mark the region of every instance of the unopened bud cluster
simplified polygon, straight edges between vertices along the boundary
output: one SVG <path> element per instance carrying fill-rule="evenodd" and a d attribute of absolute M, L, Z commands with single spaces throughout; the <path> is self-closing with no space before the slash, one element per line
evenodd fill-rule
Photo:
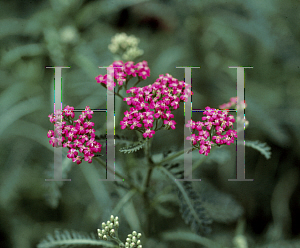
<path fill-rule="evenodd" d="M 122 248 L 142 248 L 141 241 L 140 242 L 141 234 L 136 232 L 137 231 L 133 231 L 132 234 L 128 234 L 127 238 L 126 239 L 125 244 L 119 239 L 118 234 L 119 223 L 119 219 L 117 216 L 115 217 L 111 214 L 110 221 L 104 222 L 102 224 L 102 229 L 97 229 L 98 235 L 99 238 L 105 240 L 112 240 L 118 243 L 119 247 Z"/>
<path fill-rule="evenodd" d="M 128 234 L 128 237 L 126 238 L 125 247 L 128 248 L 142 248 L 141 241 L 140 242 L 141 234 L 142 233 L 138 233 L 135 231 L 133 231 L 132 234 Z"/>
<path fill-rule="evenodd" d="M 144 51 L 138 48 L 139 39 L 132 35 L 128 36 L 124 33 L 119 33 L 121 34 L 116 34 L 111 40 L 111 44 L 109 44 L 108 49 L 114 54 L 119 54 L 123 60 L 127 60 L 128 61 L 133 60 L 138 57 L 144 53 Z"/>
<path fill-rule="evenodd" d="M 102 224 L 102 231 L 101 229 L 97 229 L 98 235 L 99 238 L 104 240 L 108 240 L 109 238 L 113 239 L 117 237 L 117 230 L 119 226 L 119 219 L 117 216 L 115 217 L 112 215 L 111 214 L 110 221 L 104 222 Z"/>

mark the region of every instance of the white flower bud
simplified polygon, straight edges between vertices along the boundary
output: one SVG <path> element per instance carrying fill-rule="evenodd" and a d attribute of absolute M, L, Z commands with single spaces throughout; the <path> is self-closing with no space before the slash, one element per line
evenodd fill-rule
<path fill-rule="evenodd" d="M 119 51 L 119 46 L 116 44 L 109 44 L 108 48 L 113 54 L 117 53 L 118 49 Z"/>
<path fill-rule="evenodd" d="M 142 235 L 141 233 L 138 233 L 137 236 L 138 239 L 140 239 Z"/>
<path fill-rule="evenodd" d="M 107 240 L 107 236 L 105 235 L 103 235 L 103 240 Z"/>
<path fill-rule="evenodd" d="M 103 230 L 104 229 L 106 225 L 103 221 L 102 226 Z"/>
<path fill-rule="evenodd" d="M 114 217 L 115 216 L 111 215 L 110 220 L 112 223 L 114 221 Z"/>
<path fill-rule="evenodd" d="M 133 236 L 137 236 L 137 232 L 135 231 L 133 231 L 132 234 Z"/>

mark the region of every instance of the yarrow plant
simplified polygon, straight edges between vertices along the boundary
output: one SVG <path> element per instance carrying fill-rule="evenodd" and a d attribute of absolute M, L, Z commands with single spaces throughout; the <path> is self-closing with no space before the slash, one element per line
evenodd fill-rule
<path fill-rule="evenodd" d="M 145 60 L 136 63 L 132 60 L 143 52 L 137 52 L 138 39 L 122 34 L 114 37 L 109 47 L 113 54 L 119 54 L 123 60 L 115 60 L 109 67 L 108 74 L 95 76 L 96 82 L 107 89 L 113 91 L 115 95 L 121 98 L 128 108 L 119 124 L 122 130 L 128 130 L 140 132 L 141 139 L 138 144 L 120 149 L 121 152 L 127 153 L 134 152 L 144 147 L 145 155 L 149 164 L 147 173 L 142 187 L 136 186 L 140 183 L 133 183 L 134 177 L 128 172 L 128 178 L 115 170 L 115 175 L 124 179 L 125 183 L 130 191 L 120 201 L 115 209 L 119 209 L 137 192 L 142 194 L 146 206 L 157 207 L 157 211 L 165 215 L 167 211 L 157 200 L 155 204 L 151 202 L 149 196 L 151 175 L 154 169 L 159 169 L 175 183 L 179 190 L 178 197 L 180 210 L 185 221 L 197 234 L 209 232 L 207 225 L 212 224 L 212 219 L 202 204 L 202 201 L 189 182 L 180 183 L 177 179 L 184 176 L 184 171 L 177 171 L 179 164 L 170 164 L 168 163 L 187 151 L 180 151 L 168 156 L 164 154 L 164 158 L 158 162 L 152 160 L 150 151 L 152 139 L 160 129 L 175 130 L 177 124 L 174 120 L 174 113 L 193 93 L 189 85 L 167 73 L 160 75 L 154 82 L 143 87 L 136 86 L 141 82 L 150 77 L 150 68 Z M 78 164 L 82 163 L 83 159 L 89 163 L 92 163 L 93 158 L 100 156 L 102 145 L 95 140 L 101 140 L 100 136 L 95 135 L 94 123 L 91 121 L 93 112 L 88 105 L 76 121 L 73 107 L 67 106 L 61 111 L 59 110 L 48 116 L 55 129 L 48 132 L 49 143 L 54 147 L 65 147 L 69 149 L 67 157 Z M 239 130 L 233 130 L 233 123 L 243 123 L 245 128 L 250 123 L 246 120 L 235 119 L 229 112 L 229 108 L 240 109 L 246 107 L 245 102 L 241 102 L 236 97 L 232 97 L 229 102 L 221 105 L 217 109 L 207 106 L 203 112 L 202 121 L 189 120 L 186 126 L 191 131 L 191 135 L 185 138 L 192 143 L 192 150 L 197 150 L 206 157 L 210 154 L 213 147 L 233 144 Z M 134 231 L 128 235 L 124 243 L 118 238 L 119 218 L 111 215 L 110 220 L 102 223 L 102 229 L 97 229 L 98 240 L 93 239 L 85 240 L 87 244 L 111 247 L 119 247 L 142 248 L 141 234 Z M 256 142 L 249 141 L 250 146 L 257 149 L 269 159 L 270 155 L 268 148 Z M 151 220 L 149 216 L 144 218 L 148 225 L 148 234 Z M 96 160 L 107 169 L 105 162 L 97 158 Z M 131 79 L 135 79 L 135 84 L 129 88 Z M 207 241 L 201 239 L 200 243 L 206 247 Z M 79 244 L 76 239 L 67 244 Z M 58 234 L 57 241 L 64 243 Z M 235 220 L 240 217 L 239 213 L 234 215 Z M 210 244 L 210 247 L 219 247 L 219 245 Z M 114 245 L 108 241 L 115 241 L 118 245 Z M 51 240 L 40 244 L 48 245 Z M 170 199 L 170 191 L 165 199 Z M 123 96 L 121 90 L 127 96 Z M 54 247 L 52 246 L 44 246 L 40 247 Z"/>

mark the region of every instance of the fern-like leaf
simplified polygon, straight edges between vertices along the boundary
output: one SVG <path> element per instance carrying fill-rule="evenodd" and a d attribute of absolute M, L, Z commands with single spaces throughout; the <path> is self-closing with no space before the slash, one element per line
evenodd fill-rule
<path fill-rule="evenodd" d="M 172 173 L 165 167 L 161 166 L 160 169 L 175 183 L 179 190 L 178 194 L 180 205 L 180 211 L 185 222 L 185 223 L 190 225 L 192 230 L 199 234 L 202 232 L 204 233 L 208 233 L 212 230 L 209 226 L 212 222 L 211 218 L 208 215 L 204 207 L 203 207 L 201 199 L 193 189 L 191 183 L 192 182 L 181 182 L 177 180 L 176 176 Z M 183 171 L 178 171 L 176 174 L 182 177 L 183 175 Z M 168 169 L 173 170 L 173 168 Z"/>
<path fill-rule="evenodd" d="M 130 153 L 135 152 L 139 150 L 145 145 L 146 141 L 146 139 L 144 140 L 139 141 L 137 144 L 134 144 L 130 146 L 121 148 L 119 151 L 125 153 Z"/>
<path fill-rule="evenodd" d="M 202 232 L 207 233 L 211 232 L 211 228 L 209 226 L 212 222 L 212 221 L 203 205 L 201 200 L 197 193 L 196 193 L 192 187 L 192 186 L 191 182 L 187 181 L 185 181 L 182 183 L 186 193 L 189 198 L 190 202 L 186 201 L 184 196 L 181 191 L 178 192 L 178 196 L 180 203 L 180 211 L 185 222 L 185 223 L 190 225 L 192 230 L 199 234 Z"/>
<path fill-rule="evenodd" d="M 247 141 L 246 139 L 245 144 L 246 146 L 251 147 L 254 149 L 258 150 L 260 153 L 266 157 L 266 159 L 270 159 L 271 155 L 271 147 L 269 147 L 266 143 L 262 143 L 258 141 Z"/>
<path fill-rule="evenodd" d="M 71 247 L 104 247 L 117 248 L 118 246 L 106 241 L 96 239 L 95 235 L 93 234 L 90 235 L 73 231 L 64 230 L 64 231 L 55 230 L 54 235 L 48 234 L 47 238 L 41 241 L 37 246 L 37 248 L 51 248 L 62 247 L 66 248 Z"/>
<path fill-rule="evenodd" d="M 240 203 L 234 199 L 231 195 L 221 191 L 216 188 L 211 184 L 207 182 L 203 181 L 199 187 L 195 189 L 200 196 L 201 194 L 202 203 L 204 207 L 213 220 L 214 222 L 223 223 L 232 223 L 236 221 L 244 214 L 244 210 Z"/>

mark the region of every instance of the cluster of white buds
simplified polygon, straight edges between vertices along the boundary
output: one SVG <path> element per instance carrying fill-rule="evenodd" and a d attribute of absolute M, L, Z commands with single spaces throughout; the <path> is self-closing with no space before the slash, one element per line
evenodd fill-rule
<path fill-rule="evenodd" d="M 126 238 L 125 247 L 128 248 L 142 248 L 141 241 L 140 242 L 141 234 L 142 233 L 138 233 L 135 231 L 133 231 L 132 234 L 128 234 L 128 237 Z"/>
<path fill-rule="evenodd" d="M 118 55 L 124 60 L 130 61 L 140 56 L 144 53 L 144 51 L 138 48 L 138 44 L 140 41 L 139 39 L 132 35 L 128 36 L 124 33 L 119 33 L 121 34 L 116 34 L 113 38 L 112 36 L 111 43 L 108 47 L 110 51 L 114 54 Z"/>
<path fill-rule="evenodd" d="M 119 226 L 119 219 L 117 216 L 115 217 L 112 215 L 111 214 L 110 221 L 104 222 L 102 224 L 102 231 L 101 229 L 97 229 L 98 235 L 99 238 L 105 240 L 114 239 L 118 239 L 118 237 L 117 230 Z"/>
<path fill-rule="evenodd" d="M 110 221 L 104 222 L 102 224 L 102 229 L 97 229 L 98 235 L 99 238 L 103 240 L 112 240 L 118 243 L 119 247 L 122 248 L 142 248 L 141 241 L 140 242 L 141 234 L 136 232 L 137 231 L 133 231 L 132 234 L 129 234 L 126 240 L 125 244 L 119 239 L 118 234 L 119 223 L 119 219 L 117 216 L 115 217 L 111 214 Z"/>

